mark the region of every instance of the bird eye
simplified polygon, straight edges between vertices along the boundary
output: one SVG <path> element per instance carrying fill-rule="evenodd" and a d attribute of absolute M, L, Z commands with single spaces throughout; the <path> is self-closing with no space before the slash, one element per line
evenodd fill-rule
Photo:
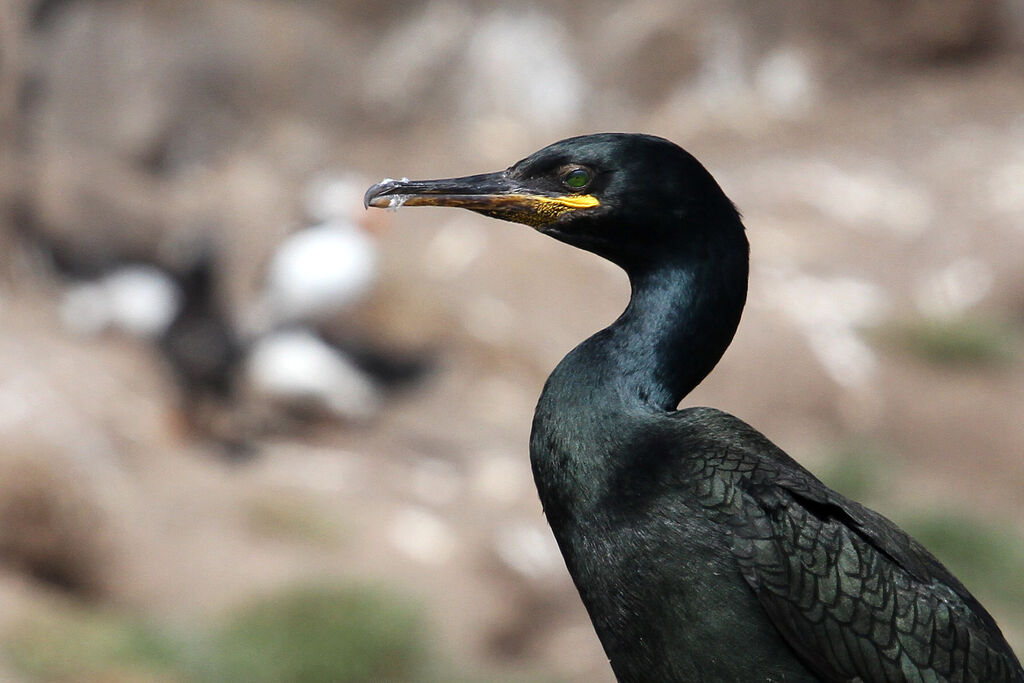
<path fill-rule="evenodd" d="M 575 189 L 579 189 L 584 187 L 590 182 L 591 178 L 589 171 L 583 168 L 576 168 L 567 172 L 563 177 L 563 183 L 570 188 Z"/>

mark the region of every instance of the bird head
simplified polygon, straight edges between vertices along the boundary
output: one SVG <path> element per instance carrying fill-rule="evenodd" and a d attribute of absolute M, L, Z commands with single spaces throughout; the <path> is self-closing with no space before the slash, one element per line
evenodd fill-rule
<path fill-rule="evenodd" d="M 742 227 L 735 209 L 709 173 L 694 157 L 668 140 L 648 135 L 608 133 L 569 138 L 541 149 L 503 171 L 441 180 L 385 180 L 367 190 L 364 204 L 381 209 L 425 205 L 459 207 L 504 220 L 526 224 L 561 241 L 598 254 L 630 270 L 655 260 L 708 245 L 708 231 L 733 231 L 742 236 Z"/>

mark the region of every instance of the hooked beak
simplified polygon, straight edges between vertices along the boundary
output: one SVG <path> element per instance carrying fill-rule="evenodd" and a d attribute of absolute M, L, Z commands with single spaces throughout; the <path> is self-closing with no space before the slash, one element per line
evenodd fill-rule
<path fill-rule="evenodd" d="M 445 206 L 469 209 L 492 217 L 525 224 L 538 228 L 548 225 L 567 212 L 596 207 L 601 203 L 594 195 L 559 194 L 536 191 L 525 186 L 522 182 L 511 179 L 507 171 L 448 179 L 411 181 L 387 179 L 370 188 L 364 196 L 364 206 L 379 208 L 397 208 L 401 206 Z"/>

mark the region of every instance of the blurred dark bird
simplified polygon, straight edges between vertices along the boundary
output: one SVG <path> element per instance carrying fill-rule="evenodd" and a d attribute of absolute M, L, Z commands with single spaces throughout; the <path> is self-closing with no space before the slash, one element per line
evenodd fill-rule
<path fill-rule="evenodd" d="M 712 177 L 691 155 L 667 140 L 643 135 L 603 134 L 568 139 L 544 148 L 502 172 L 444 180 L 383 182 L 369 189 L 364 202 L 375 207 L 426 205 L 456 206 L 522 224 L 617 263 L 629 275 L 632 299 L 619 319 L 572 350 L 548 378 L 535 413 L 530 450 L 535 479 L 547 518 L 617 677 L 623 681 L 1024 681 L 1024 672 L 992 617 L 936 558 L 889 520 L 827 487 L 762 435 L 732 415 L 710 408 L 676 409 L 678 404 L 714 367 L 733 338 L 746 298 L 749 248 L 739 214 Z"/>
<path fill-rule="evenodd" d="M 241 429 L 229 415 L 237 397 L 237 376 L 245 347 L 226 302 L 222 301 L 219 249 L 209 237 L 172 238 L 151 253 L 126 253 L 113 244 L 104 249 L 89 249 L 49 237 L 41 231 L 23 231 L 26 241 L 65 284 L 59 306 L 60 321 L 69 332 L 91 336 L 111 332 L 137 338 L 151 345 L 177 388 L 178 418 L 188 433 L 222 445 L 231 458 L 248 452 Z"/>
<path fill-rule="evenodd" d="M 184 416 L 188 424 L 206 432 L 204 422 L 208 411 L 228 407 L 235 399 L 236 377 L 244 349 L 229 312 L 221 297 L 218 269 L 218 251 L 212 243 L 201 240 L 181 247 L 177 265 L 170 271 L 181 294 L 181 303 L 173 319 L 157 340 L 157 345 L 180 390 Z"/>

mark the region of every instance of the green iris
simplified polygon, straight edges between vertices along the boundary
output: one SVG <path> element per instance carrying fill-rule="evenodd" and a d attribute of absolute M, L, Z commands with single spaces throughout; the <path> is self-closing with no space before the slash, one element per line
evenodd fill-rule
<path fill-rule="evenodd" d="M 570 171 L 564 176 L 563 181 L 565 185 L 571 188 L 578 189 L 586 186 L 590 181 L 590 173 L 585 169 L 581 168 L 577 168 Z"/>

